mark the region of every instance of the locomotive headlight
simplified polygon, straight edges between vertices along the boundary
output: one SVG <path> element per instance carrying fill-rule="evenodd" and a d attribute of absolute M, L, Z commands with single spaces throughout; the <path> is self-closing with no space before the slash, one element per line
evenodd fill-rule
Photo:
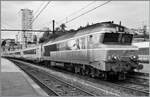
<path fill-rule="evenodd" d="M 108 56 L 108 58 L 107 59 L 111 62 L 115 62 L 120 59 L 119 58 L 118 56 L 117 56 Z"/>
<path fill-rule="evenodd" d="M 131 60 L 136 61 L 138 60 L 138 56 L 134 56 L 136 55 L 132 56 L 131 55 Z"/>
<path fill-rule="evenodd" d="M 112 58 L 113 60 L 117 60 L 120 59 L 116 56 L 113 56 Z"/>

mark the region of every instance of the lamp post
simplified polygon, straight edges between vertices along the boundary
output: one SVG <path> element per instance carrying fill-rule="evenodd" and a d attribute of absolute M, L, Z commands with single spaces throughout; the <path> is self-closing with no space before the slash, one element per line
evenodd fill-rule
<path fill-rule="evenodd" d="M 25 34 L 25 31 L 23 31 L 24 35 L 24 41 L 25 45 L 24 45 L 26 49 L 27 47 L 27 38 Z"/>

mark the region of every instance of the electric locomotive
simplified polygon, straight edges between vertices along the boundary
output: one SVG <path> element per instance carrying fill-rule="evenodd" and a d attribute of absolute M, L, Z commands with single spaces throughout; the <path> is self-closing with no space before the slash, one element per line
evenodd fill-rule
<path fill-rule="evenodd" d="M 138 49 L 136 46 L 132 46 L 132 41 L 133 35 L 131 31 L 127 28 L 123 26 L 115 24 L 111 22 L 102 22 L 104 23 L 99 23 L 76 31 L 75 33 L 71 33 L 67 34 L 47 43 L 42 46 L 43 50 L 43 57 L 48 57 L 50 61 L 47 61 L 47 64 L 52 65 L 54 66 L 57 65 L 61 65 L 68 69 L 75 72 L 75 73 L 79 73 L 83 75 L 89 75 L 92 77 L 103 77 L 106 79 L 115 75 L 115 77 L 117 76 L 119 80 L 124 79 L 125 79 L 125 75 L 126 73 L 134 71 L 135 69 L 139 70 L 143 68 L 143 66 L 139 64 L 138 60 L 138 56 L 137 53 Z"/>

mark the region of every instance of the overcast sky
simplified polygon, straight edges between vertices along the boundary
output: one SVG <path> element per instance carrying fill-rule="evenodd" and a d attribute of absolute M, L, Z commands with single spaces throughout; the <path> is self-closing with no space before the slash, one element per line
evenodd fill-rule
<path fill-rule="evenodd" d="M 79 18 L 71 22 L 66 24 L 68 30 L 69 29 L 76 29 L 80 26 L 85 26 L 88 22 L 89 24 L 107 21 L 114 21 L 114 23 L 119 23 L 119 21 L 122 21 L 122 24 L 127 27 L 132 28 L 138 28 L 145 24 L 148 25 L 149 21 L 149 1 L 112 1 L 107 4 L 94 10 L 87 14 L 82 16 Z M 33 29 L 41 29 L 44 27 L 50 27 L 51 30 L 52 28 L 52 20 L 54 19 L 56 22 L 56 26 L 57 26 L 62 23 L 66 22 L 66 20 L 69 20 L 103 3 L 107 1 L 94 1 L 96 2 L 90 1 L 51 1 L 47 7 L 40 15 L 36 20 L 33 25 Z M 13 29 L 21 29 L 21 25 L 20 9 L 26 8 L 30 9 L 34 11 L 34 16 L 36 15 L 35 13 L 40 6 L 45 4 L 49 1 L 1 1 L 1 22 L 2 28 Z M 15 38 L 15 36 L 17 32 L 2 32 L 1 37 L 3 38 L 1 39 L 8 38 Z M 87 7 L 83 10 L 69 17 L 68 16 L 73 13 L 76 12 L 85 6 L 86 6 L 91 3 L 91 5 Z M 63 21 L 59 21 L 63 19 L 65 20 Z M 68 17 L 67 19 L 65 18 Z"/>

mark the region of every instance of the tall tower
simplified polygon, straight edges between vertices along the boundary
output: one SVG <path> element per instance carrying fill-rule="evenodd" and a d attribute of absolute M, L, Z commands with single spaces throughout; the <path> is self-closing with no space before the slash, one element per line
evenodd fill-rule
<path fill-rule="evenodd" d="M 22 30 L 31 30 L 32 28 L 33 14 L 33 10 L 27 9 L 21 9 L 21 20 Z M 28 42 L 32 42 L 33 40 L 33 33 L 31 32 L 26 32 L 28 31 L 24 32 L 21 32 L 21 43 L 24 47 Z"/>

